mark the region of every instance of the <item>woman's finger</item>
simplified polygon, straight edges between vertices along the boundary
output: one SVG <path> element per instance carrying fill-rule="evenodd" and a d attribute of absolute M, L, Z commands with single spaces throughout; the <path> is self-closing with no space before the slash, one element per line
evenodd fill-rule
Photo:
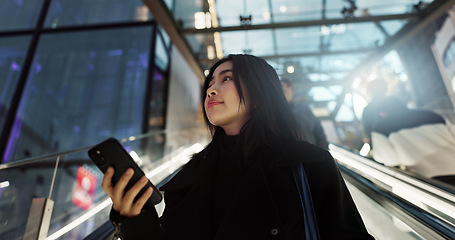
<path fill-rule="evenodd" d="M 131 210 L 132 213 L 138 215 L 141 211 L 145 204 L 152 195 L 153 193 L 153 189 L 150 187 L 148 187 L 146 191 L 142 194 L 142 196 L 138 199 L 137 200 L 132 207 Z"/>
<path fill-rule="evenodd" d="M 108 168 L 105 173 L 102 181 L 102 187 L 107 194 L 108 194 L 108 196 L 112 198 L 113 190 L 112 182 L 112 178 L 114 173 L 114 169 L 112 167 L 108 167 Z"/>
<path fill-rule="evenodd" d="M 124 196 L 124 203 L 131 203 L 130 207 L 131 206 L 133 205 L 134 200 L 139 193 L 145 186 L 147 184 L 148 180 L 146 176 L 142 176 L 133 186 L 133 187 L 126 192 Z"/>
<path fill-rule="evenodd" d="M 116 184 L 113 189 L 112 199 L 113 201 L 113 206 L 114 210 L 118 211 L 122 208 L 123 208 L 124 201 L 123 197 L 125 188 L 133 175 L 134 171 L 134 170 L 130 168 L 125 171 Z"/>

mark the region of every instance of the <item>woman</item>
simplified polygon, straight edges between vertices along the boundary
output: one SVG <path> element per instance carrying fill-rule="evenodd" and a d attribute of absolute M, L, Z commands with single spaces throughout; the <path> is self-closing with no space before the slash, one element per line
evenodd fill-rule
<path fill-rule="evenodd" d="M 300 198 L 292 173 L 292 165 L 303 164 L 309 183 L 321 239 L 371 239 L 345 185 L 333 158 L 327 151 L 300 140 L 300 132 L 283 93 L 279 79 L 274 69 L 262 59 L 249 55 L 231 55 L 219 61 L 211 68 L 203 87 L 203 109 L 205 120 L 213 135 L 212 141 L 186 164 L 179 173 L 160 189 L 164 192 L 166 206 L 162 217 L 158 218 L 155 209 L 140 210 L 153 191 L 148 191 L 135 202 L 133 200 L 146 181 L 136 183 L 134 187 L 123 195 L 123 190 L 131 175 L 127 170 L 116 186 L 111 186 L 112 169 L 105 174 L 102 187 L 113 200 L 111 219 L 124 239 L 201 239 L 305 239 L 305 235 Z"/>

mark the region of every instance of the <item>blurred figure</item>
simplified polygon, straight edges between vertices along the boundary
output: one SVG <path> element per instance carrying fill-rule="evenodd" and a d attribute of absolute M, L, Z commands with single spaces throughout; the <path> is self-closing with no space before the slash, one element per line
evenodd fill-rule
<path fill-rule="evenodd" d="M 378 114 L 377 107 L 380 102 L 387 98 L 395 104 L 401 105 L 403 103 L 399 99 L 393 96 L 386 96 L 387 90 L 387 84 L 385 80 L 378 78 L 368 83 L 367 89 L 368 95 L 369 93 L 371 99 L 368 105 L 363 109 L 362 116 L 363 131 L 364 135 L 363 142 L 371 145 L 371 132 L 373 127 L 377 121 L 381 119 Z"/>
<path fill-rule="evenodd" d="M 294 87 L 292 81 L 288 79 L 282 79 L 281 83 L 286 99 L 290 104 L 297 122 L 300 124 L 302 130 L 303 136 L 305 140 L 322 148 L 328 149 L 328 142 L 320 121 L 314 115 L 312 111 L 309 106 L 302 102 L 294 102 Z"/>
<path fill-rule="evenodd" d="M 398 104 L 392 99 L 386 99 L 377 104 L 377 108 L 380 119 L 373 128 L 372 133 L 373 155 L 374 159 L 388 166 L 397 166 L 426 177 L 436 179 L 450 184 L 455 185 L 455 133 L 452 125 L 441 116 L 431 111 L 425 110 L 408 109 L 404 104 Z"/>

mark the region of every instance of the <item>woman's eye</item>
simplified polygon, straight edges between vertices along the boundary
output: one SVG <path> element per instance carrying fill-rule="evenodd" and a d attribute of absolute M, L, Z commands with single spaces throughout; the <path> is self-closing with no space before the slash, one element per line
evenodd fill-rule
<path fill-rule="evenodd" d="M 223 80 L 223 81 L 227 81 L 232 80 L 232 78 L 228 76 L 226 76 Z"/>

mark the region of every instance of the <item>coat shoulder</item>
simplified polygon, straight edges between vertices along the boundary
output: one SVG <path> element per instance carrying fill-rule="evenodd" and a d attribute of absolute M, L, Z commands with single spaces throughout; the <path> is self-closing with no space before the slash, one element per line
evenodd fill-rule
<path fill-rule="evenodd" d="M 306 163 L 326 161 L 328 160 L 333 161 L 333 158 L 330 153 L 326 150 L 318 146 L 305 141 L 290 141 L 280 147 L 280 153 L 282 156 L 280 162 L 276 165 L 292 165 L 302 163 Z"/>

